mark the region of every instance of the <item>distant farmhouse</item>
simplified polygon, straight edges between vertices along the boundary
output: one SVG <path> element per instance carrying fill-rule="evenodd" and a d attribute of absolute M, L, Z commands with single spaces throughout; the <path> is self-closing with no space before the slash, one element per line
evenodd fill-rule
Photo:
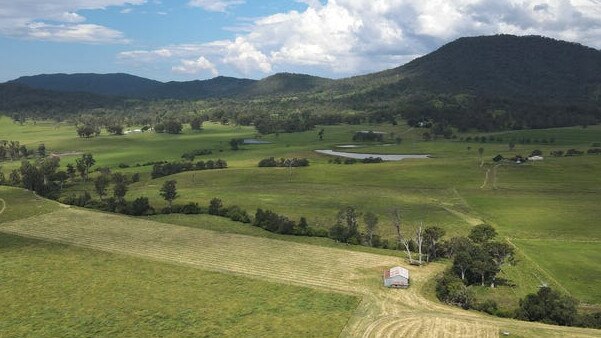
<path fill-rule="evenodd" d="M 407 269 L 400 267 L 394 267 L 385 271 L 383 277 L 385 286 L 391 288 L 409 288 L 409 272 Z"/>

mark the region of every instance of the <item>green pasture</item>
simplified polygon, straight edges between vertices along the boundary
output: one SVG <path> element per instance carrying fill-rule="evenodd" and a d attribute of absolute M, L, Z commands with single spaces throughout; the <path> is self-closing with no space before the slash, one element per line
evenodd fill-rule
<path fill-rule="evenodd" d="M 209 272 L 108 253 L 0 234 L 0 298 L 3 304 L 0 308 L 0 337 L 42 336 L 49 337 L 111 336 L 207 336 L 292 336 L 307 337 L 338 336 L 359 301 L 356 297 L 281 284 L 270 283 L 237 276 Z"/>
<path fill-rule="evenodd" d="M 2 213 L 0 213 L 0 223 L 46 214 L 56 210 L 60 208 L 59 204 L 55 202 L 35 196 L 33 193 L 22 189 L 17 189 L 0 186 L 0 199 L 4 200 L 8 205 L 10 202 L 10 208 L 6 207 Z M 0 210 L 2 210 L 4 206 L 3 201 L 0 201 Z"/>
<path fill-rule="evenodd" d="M 601 126 L 516 131 L 496 133 L 466 133 L 450 140 L 423 141 L 423 129 L 411 128 L 405 124 L 391 125 L 324 126 L 324 141 L 317 138 L 320 127 L 304 133 L 269 135 L 261 138 L 272 143 L 264 145 L 244 145 L 240 151 L 230 150 L 229 140 L 233 138 L 256 138 L 253 128 L 206 123 L 202 132 L 193 132 L 187 127 L 182 135 L 144 134 L 121 136 L 102 135 L 91 139 L 78 139 L 73 126 L 44 122 L 17 125 L 4 117 L 0 121 L 0 139 L 18 140 L 33 148 L 43 142 L 52 153 L 92 152 L 97 160 L 96 167 L 110 167 L 113 171 L 142 172 L 142 181 L 130 185 L 127 200 L 146 195 L 157 209 L 167 205 L 158 194 L 163 181 L 176 179 L 180 196 L 175 203 L 197 202 L 205 207 L 213 197 L 221 198 L 226 206 L 237 205 L 252 213 L 258 208 L 269 209 L 295 219 L 305 216 L 313 226 L 328 227 L 333 224 L 338 210 L 345 206 L 354 206 L 361 212 L 373 211 L 380 217 L 380 235 L 391 240 L 393 234 L 389 214 L 391 208 L 400 207 L 406 224 L 412 226 L 421 223 L 442 226 L 449 236 L 466 234 L 475 220 L 489 222 L 496 227 L 501 237 L 510 239 L 521 249 L 522 263 L 506 269 L 507 277 L 517 284 L 516 288 L 491 291 L 507 304 L 515 304 L 520 297 L 536 288 L 541 282 L 532 274 L 547 275 L 584 302 L 599 303 L 601 283 L 590 283 L 588 287 L 562 279 L 560 253 L 543 255 L 527 246 L 528 240 L 545 239 L 543 246 L 558 241 L 569 243 L 588 240 L 601 241 L 601 155 L 554 158 L 549 155 L 550 151 L 575 148 L 585 152 L 596 142 L 601 142 Z M 179 160 L 182 154 L 193 149 L 212 149 L 214 154 L 196 158 L 204 160 L 221 158 L 227 160 L 230 169 L 190 172 L 154 180 L 150 179 L 151 166 L 136 167 L 137 163 L 166 160 Z M 432 159 L 373 164 L 340 165 L 329 163 L 332 157 L 316 154 L 315 149 L 332 149 L 345 152 L 364 152 L 374 154 L 430 154 Z M 209 228 L 222 227 L 225 231 L 269 237 L 273 235 L 243 224 L 207 220 L 205 216 L 171 216 L 154 216 L 162 222 Z M 601 270 L 601 246 L 591 244 L 586 251 L 568 249 L 572 266 L 587 268 L 570 270 L 570 276 L 584 281 Z M 544 161 L 522 165 L 504 164 L 497 168 L 496 189 L 489 186 L 481 188 L 492 158 L 498 154 L 505 156 L 528 155 L 535 149 L 543 151 Z M 270 157 L 308 157 L 312 163 L 308 168 L 257 168 L 260 159 Z M 352 142 L 352 135 L 361 129 L 386 132 L 385 144 Z M 94 190 L 91 183 L 86 187 L 78 183 L 66 188 L 66 193 Z M 494 142 L 466 142 L 465 137 L 494 136 Z M 323 239 L 296 239 L 320 245 L 332 245 L 330 241 Z M 2 163 L 5 174 L 20 163 Z M 485 165 L 480 167 L 478 148 L 483 148 Z M 63 166 L 80 155 L 63 157 Z M 117 167 L 121 162 L 133 167 L 122 170 Z M 336 148 L 355 143 L 360 148 Z M 516 140 L 515 149 L 510 150 L 507 143 Z M 530 144 L 520 144 L 520 139 L 530 139 Z M 402 137 L 401 144 L 396 144 L 395 137 Z"/>
<path fill-rule="evenodd" d="M 513 241 L 524 253 L 530 257 L 546 272 L 551 275 L 553 279 L 551 282 L 558 282 L 573 296 L 585 303 L 601 305 L 601 294 L 599 291 L 599 285 L 601 285 L 601 262 L 600 258 L 601 250 L 601 240 L 581 241 L 543 240 L 530 239 L 528 240 L 517 240 Z"/>

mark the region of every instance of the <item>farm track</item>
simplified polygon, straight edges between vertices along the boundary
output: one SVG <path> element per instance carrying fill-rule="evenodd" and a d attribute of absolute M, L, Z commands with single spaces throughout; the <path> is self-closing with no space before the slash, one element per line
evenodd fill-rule
<path fill-rule="evenodd" d="M 254 278 L 358 295 L 364 298 L 340 335 L 360 337 L 497 337 L 500 328 L 516 332 L 522 329 L 539 330 L 543 336 L 599 336 L 599 331 L 559 327 L 501 319 L 449 307 L 422 297 L 425 283 L 445 267 L 436 263 L 420 268 L 409 267 L 412 274 L 412 287 L 406 290 L 389 290 L 381 286 L 380 274 L 384 268 L 400 264 L 398 258 L 249 236 L 221 233 L 72 208 L 65 208 L 52 213 L 11 222 L 0 224 L 0 232 L 110 252 L 135 256 L 158 261 L 188 266 L 206 270 L 250 276 Z M 2 199 L 3 211 L 7 206 Z"/>

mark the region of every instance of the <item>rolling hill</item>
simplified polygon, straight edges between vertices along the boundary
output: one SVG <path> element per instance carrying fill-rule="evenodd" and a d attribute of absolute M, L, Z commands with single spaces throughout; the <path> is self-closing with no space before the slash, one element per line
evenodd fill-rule
<path fill-rule="evenodd" d="M 285 96 L 296 96 L 302 98 L 294 109 L 302 108 L 303 97 L 312 96 L 312 102 L 321 107 L 335 107 L 345 110 L 365 111 L 387 117 L 377 120 L 389 120 L 400 114 L 408 120 L 430 119 L 465 130 L 474 128 L 481 130 L 540 128 L 594 124 L 601 121 L 601 51 L 578 44 L 537 36 L 496 35 L 462 38 L 445 45 L 433 52 L 397 68 L 371 74 L 336 80 L 301 74 L 281 73 L 259 80 L 218 77 L 209 80 L 165 83 L 125 74 L 60 74 L 17 78 L 12 83 L 39 89 L 70 92 L 76 91 L 94 94 L 153 100 L 162 99 L 195 100 L 226 98 L 237 100 L 240 107 L 244 107 L 246 99 L 255 97 L 274 98 Z M 2 96 L 10 102 L 13 98 L 6 93 Z"/>
<path fill-rule="evenodd" d="M 49 74 L 19 78 L 8 83 L 39 89 L 66 92 L 83 92 L 98 95 L 125 97 L 143 99 L 166 99 L 195 100 L 215 98 L 236 97 L 243 98 L 259 96 L 276 96 L 307 92 L 323 87 L 334 82 L 333 80 L 302 74 L 280 73 L 268 77 L 259 81 L 255 80 L 220 76 L 212 79 L 180 82 L 174 81 L 164 83 L 127 74 Z"/>
<path fill-rule="evenodd" d="M 554 101 L 568 99 L 578 101 L 601 100 L 601 51 L 578 44 L 537 36 L 527 36 L 497 35 L 476 37 L 462 38 L 450 43 L 431 53 L 397 68 L 364 76 L 341 80 L 341 83 L 350 84 L 357 88 L 382 84 L 384 88 L 391 86 L 399 90 L 397 94 L 404 92 L 411 95 L 420 92 L 451 94 L 469 94 L 499 97 L 516 97 L 527 98 L 538 97 Z"/>

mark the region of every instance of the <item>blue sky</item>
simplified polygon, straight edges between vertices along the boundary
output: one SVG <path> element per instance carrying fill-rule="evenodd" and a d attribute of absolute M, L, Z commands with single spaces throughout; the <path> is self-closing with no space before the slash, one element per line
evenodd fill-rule
<path fill-rule="evenodd" d="M 125 72 L 164 81 L 177 80 L 205 79 L 220 75 L 240 77 L 261 78 L 277 72 L 299 72 L 328 77 L 339 78 L 396 67 L 459 37 L 505 33 L 521 35 L 543 35 L 601 48 L 601 0 L 295 0 L 72 0 L 0 0 L 0 54 L 3 66 L 0 70 L 0 81 L 36 74 L 90 72 L 98 73 Z"/>

